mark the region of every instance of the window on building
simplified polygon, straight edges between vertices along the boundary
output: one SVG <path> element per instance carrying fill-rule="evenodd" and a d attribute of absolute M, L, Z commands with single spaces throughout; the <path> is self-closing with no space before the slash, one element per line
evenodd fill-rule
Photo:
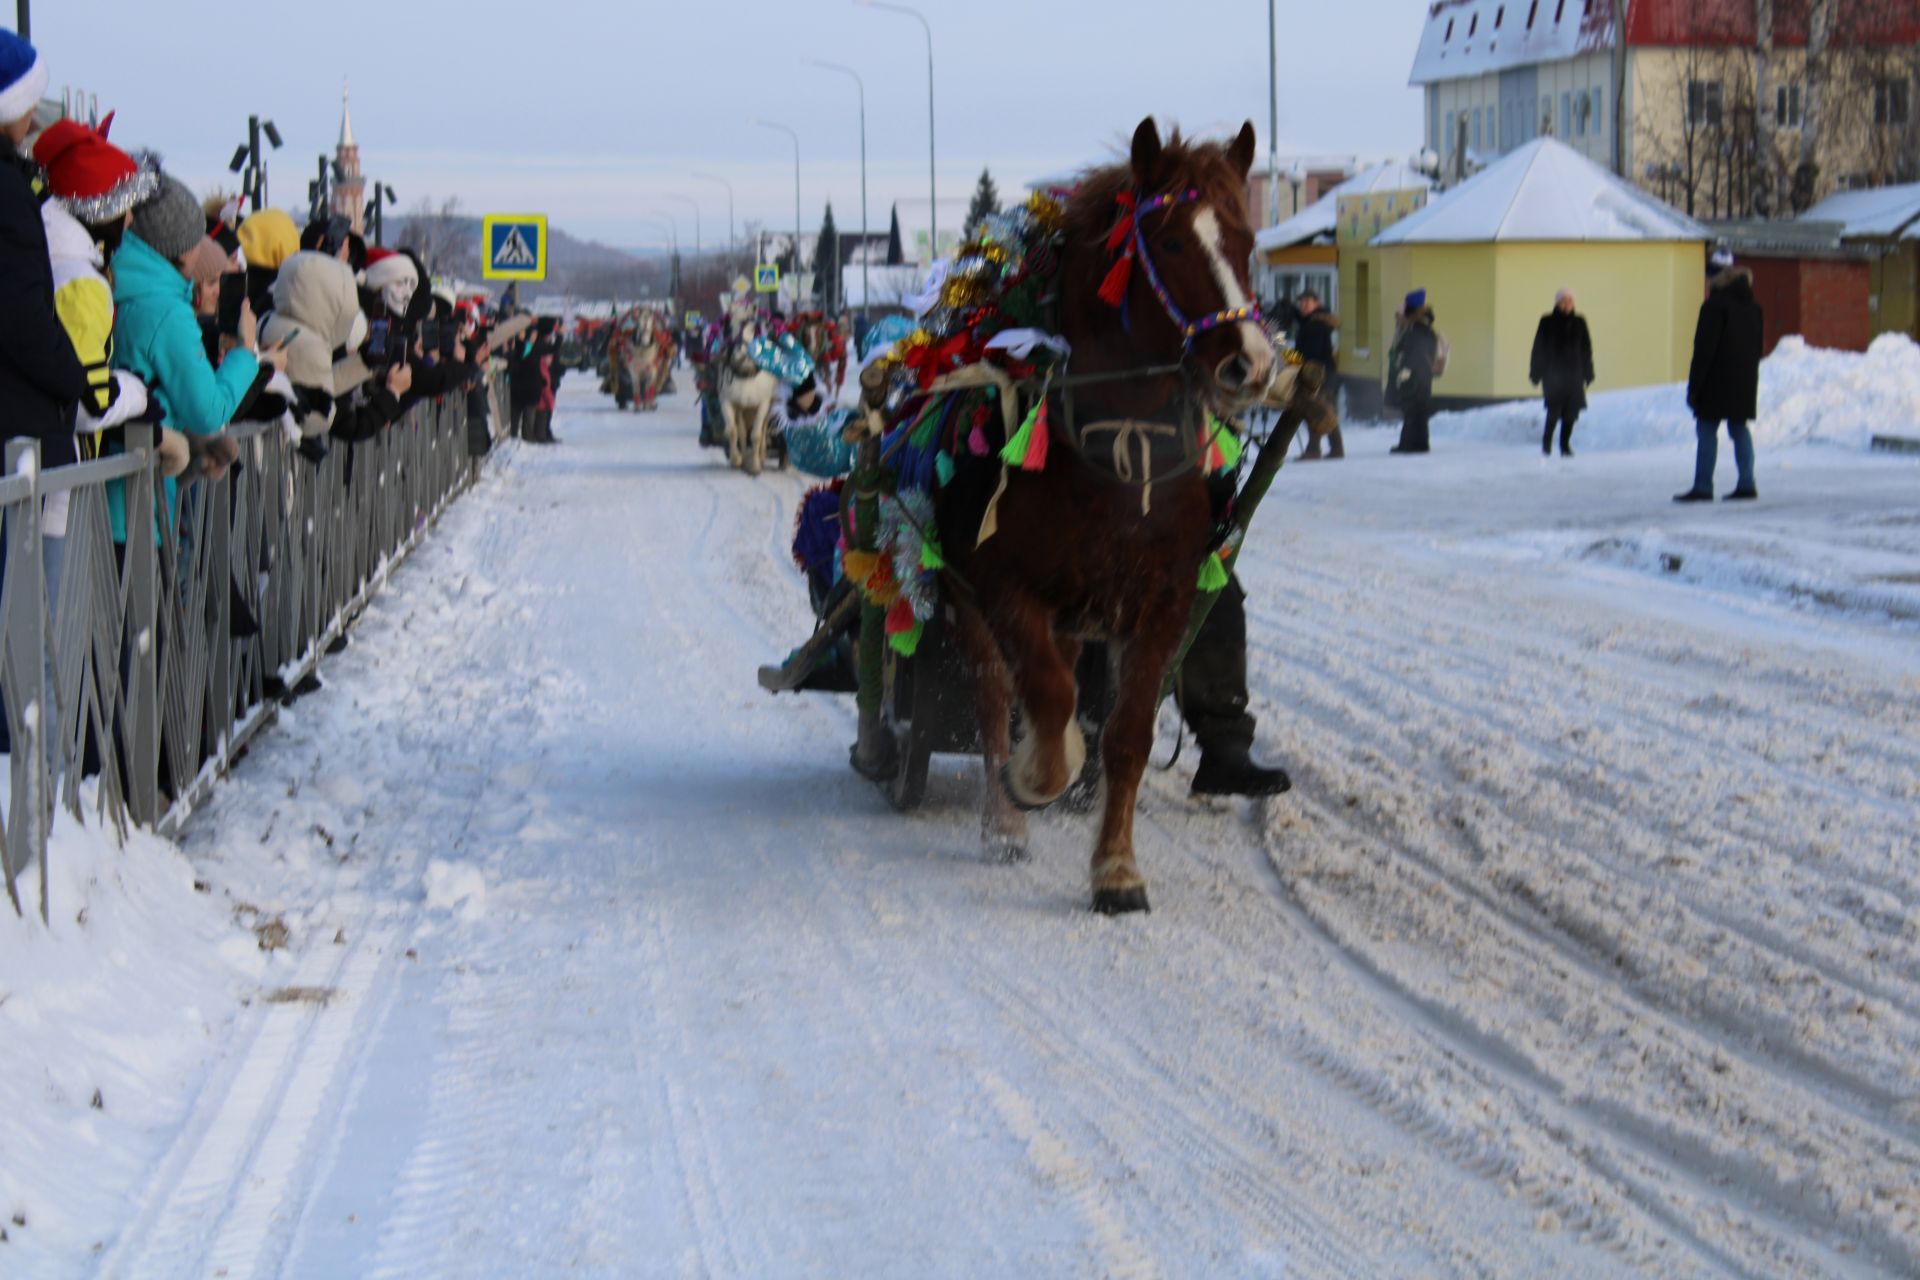
<path fill-rule="evenodd" d="M 1552 119 L 1552 101 L 1550 96 L 1543 95 L 1540 104 L 1539 130 L 1542 136 L 1553 136 Z"/>
<path fill-rule="evenodd" d="M 1526 29 L 1531 30 L 1534 25 L 1538 10 L 1539 0 L 1531 0 L 1531 2 L 1526 23 Z"/>
<path fill-rule="evenodd" d="M 1560 128 L 1559 132 L 1561 137 L 1574 137 L 1570 92 L 1562 91 L 1560 98 Z"/>
<path fill-rule="evenodd" d="M 1781 85 L 1776 92 L 1776 126 L 1782 128 L 1798 128 L 1802 122 L 1801 107 L 1801 89 L 1799 85 Z"/>
<path fill-rule="evenodd" d="M 1482 109 L 1475 107 L 1472 117 L 1472 148 L 1476 151 L 1483 150 L 1482 125 Z"/>
<path fill-rule="evenodd" d="M 1504 17 L 1504 6 L 1497 7 L 1494 29 L 1499 30 L 1502 25 Z"/>
<path fill-rule="evenodd" d="M 1554 19 L 1556 25 L 1560 23 L 1564 14 L 1565 0 L 1558 0 L 1556 7 Z"/>
<path fill-rule="evenodd" d="M 1587 118 L 1589 109 L 1586 96 L 1584 92 L 1573 97 L 1573 131 L 1575 137 L 1585 137 L 1587 130 Z"/>
<path fill-rule="evenodd" d="M 1904 128 L 1910 121 L 1911 84 L 1903 79 L 1887 79 L 1877 81 L 1874 88 L 1874 121 L 1876 125 L 1891 128 Z"/>
<path fill-rule="evenodd" d="M 1477 12 L 1475 12 L 1470 19 L 1470 24 L 1468 36 L 1470 39 L 1477 33 Z"/>
<path fill-rule="evenodd" d="M 1361 358 L 1367 358 L 1372 342 L 1373 304 L 1370 263 L 1361 260 L 1356 265 L 1354 304 L 1357 333 L 1355 354 Z"/>
<path fill-rule="evenodd" d="M 1720 81 L 1691 80 L 1687 88 L 1687 124 L 1694 127 L 1718 128 L 1723 122 L 1723 87 Z"/>
<path fill-rule="evenodd" d="M 1443 37 L 1443 43 L 1450 42 L 1454 27 L 1454 19 L 1449 18 L 1445 33 Z"/>
<path fill-rule="evenodd" d="M 1604 132 L 1603 88 L 1595 88 L 1591 90 L 1591 101 L 1592 101 L 1590 130 L 1593 136 L 1602 136 Z"/>

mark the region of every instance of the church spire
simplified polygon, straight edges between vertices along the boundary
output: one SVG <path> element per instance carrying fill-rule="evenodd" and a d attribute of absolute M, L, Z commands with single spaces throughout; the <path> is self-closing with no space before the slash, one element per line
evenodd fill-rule
<path fill-rule="evenodd" d="M 343 149 L 357 146 L 354 135 L 350 113 L 350 95 L 348 86 L 343 81 L 343 95 L 342 118 L 339 147 Z"/>

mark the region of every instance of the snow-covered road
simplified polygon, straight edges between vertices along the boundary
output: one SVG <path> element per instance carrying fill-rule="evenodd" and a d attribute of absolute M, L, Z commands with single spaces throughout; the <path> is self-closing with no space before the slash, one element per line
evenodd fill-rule
<path fill-rule="evenodd" d="M 1655 450 L 1546 462 L 1530 451 L 1479 443 L 1422 459 L 1386 458 L 1383 433 L 1353 430 L 1352 460 L 1284 471 L 1246 559 L 1260 747 L 1292 770 L 1296 791 L 1267 804 L 1190 802 L 1183 765 L 1144 788 L 1139 843 L 1156 911 L 1115 921 L 1086 912 L 1087 818 L 1039 817 L 1030 864 L 990 866 L 977 856 L 976 763 L 937 757 L 928 806 L 903 818 L 846 768 L 852 700 L 760 693 L 752 672 L 805 636 L 809 615 L 785 548 L 801 480 L 739 477 L 694 444 L 689 401 L 626 416 L 573 380 L 555 428 L 565 444 L 508 458 L 400 572 L 312 695 L 258 744 L 185 841 L 196 874 L 243 922 L 284 921 L 289 946 L 255 963 L 247 1008 L 213 1016 L 208 1051 L 148 1133 L 149 1165 L 97 1175 L 100 1220 L 18 1232 L 32 1273 L 137 1277 L 1846 1276 L 1920 1272 L 1920 465 L 1829 448 L 1763 458 L 1761 505 L 1673 509 L 1687 457 Z"/>

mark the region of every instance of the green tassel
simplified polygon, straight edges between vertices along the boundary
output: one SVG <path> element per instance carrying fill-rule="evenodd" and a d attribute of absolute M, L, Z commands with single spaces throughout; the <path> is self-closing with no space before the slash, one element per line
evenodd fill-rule
<path fill-rule="evenodd" d="M 944 487 L 951 482 L 955 473 L 955 463 L 950 453 L 943 451 L 936 455 L 935 468 L 939 486 Z"/>
<path fill-rule="evenodd" d="M 916 652 L 924 631 L 924 623 L 916 620 L 913 627 L 906 631 L 896 633 L 888 637 L 888 644 L 903 657 L 912 657 Z"/>
<path fill-rule="evenodd" d="M 934 540 L 929 539 L 922 542 L 919 560 L 921 568 L 926 570 L 935 571 L 945 567 L 945 562 Z"/>
<path fill-rule="evenodd" d="M 1198 574 L 1198 587 L 1200 591 L 1210 593 L 1217 592 L 1225 588 L 1229 580 L 1228 571 L 1217 554 L 1209 553 L 1205 558 Z"/>
<path fill-rule="evenodd" d="M 1020 467 L 1025 460 L 1043 400 L 1038 399 L 1016 432 L 1006 443 L 1000 452 L 1000 458 L 1007 466 Z"/>
<path fill-rule="evenodd" d="M 1243 448 L 1242 442 L 1235 432 L 1219 419 L 1213 418 L 1212 423 L 1215 434 L 1214 441 L 1221 454 L 1223 471 L 1230 471 L 1238 466 L 1242 456 Z"/>

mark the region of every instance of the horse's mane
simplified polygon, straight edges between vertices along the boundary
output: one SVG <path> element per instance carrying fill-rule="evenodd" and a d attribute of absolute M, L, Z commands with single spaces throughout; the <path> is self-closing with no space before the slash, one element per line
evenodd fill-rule
<path fill-rule="evenodd" d="M 1193 142 L 1183 138 L 1176 126 L 1163 142 L 1153 191 L 1141 193 L 1147 195 L 1190 187 L 1199 189 L 1207 203 L 1229 207 L 1244 207 L 1244 186 L 1227 157 L 1227 143 L 1216 141 Z M 1117 162 L 1082 172 L 1063 208 L 1063 226 L 1071 244 L 1105 240 L 1115 224 L 1117 198 L 1136 184 L 1129 158 Z"/>

